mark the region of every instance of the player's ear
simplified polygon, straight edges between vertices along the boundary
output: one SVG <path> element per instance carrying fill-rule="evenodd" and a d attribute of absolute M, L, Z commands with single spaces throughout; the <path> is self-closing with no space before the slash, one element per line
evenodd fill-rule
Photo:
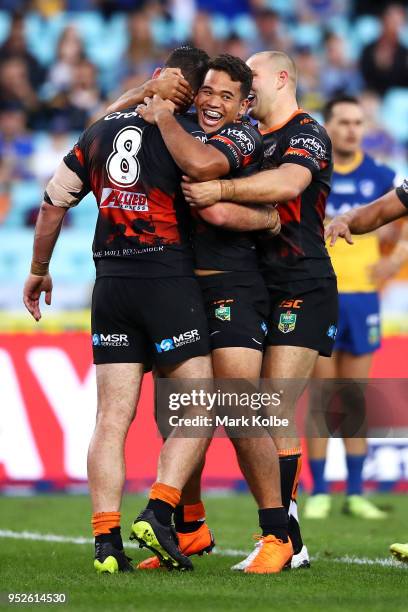
<path fill-rule="evenodd" d="M 247 112 L 248 107 L 249 103 L 249 99 L 247 98 L 246 98 L 240 101 L 239 116 L 240 118 L 246 114 Z"/>
<path fill-rule="evenodd" d="M 160 67 L 156 67 L 152 75 L 152 79 L 155 79 L 159 77 L 162 71 L 162 68 Z"/>

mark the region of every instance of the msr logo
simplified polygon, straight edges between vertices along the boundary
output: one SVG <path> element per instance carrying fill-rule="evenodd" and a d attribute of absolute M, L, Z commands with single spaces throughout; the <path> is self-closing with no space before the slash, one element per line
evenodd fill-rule
<path fill-rule="evenodd" d="M 129 346 L 128 334 L 122 334 L 116 333 L 110 334 L 94 333 L 92 336 L 92 342 L 93 346 L 118 347 Z"/>
<path fill-rule="evenodd" d="M 159 353 L 170 351 L 190 343 L 196 342 L 200 340 L 200 335 L 197 329 L 192 329 L 194 330 L 189 330 L 171 338 L 166 338 L 158 342 L 155 342 L 156 351 Z"/>

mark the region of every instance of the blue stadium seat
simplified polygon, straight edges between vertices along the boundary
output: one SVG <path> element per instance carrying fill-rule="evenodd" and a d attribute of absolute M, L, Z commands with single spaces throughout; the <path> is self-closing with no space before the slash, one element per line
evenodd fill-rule
<path fill-rule="evenodd" d="M 265 4 L 266 7 L 279 13 L 283 18 L 288 19 L 292 18 L 295 14 L 296 10 L 296 0 L 266 0 Z"/>
<path fill-rule="evenodd" d="M 351 36 L 352 36 L 351 41 L 355 57 L 358 57 L 363 47 L 364 47 L 372 42 L 379 36 L 381 28 L 379 21 L 375 16 L 365 15 L 360 17 L 355 21 Z"/>
<path fill-rule="evenodd" d="M 228 37 L 230 33 L 230 27 L 227 18 L 221 14 L 214 14 L 211 19 L 211 24 L 213 33 L 216 39 L 224 39 Z"/>
<path fill-rule="evenodd" d="M 292 37 L 295 42 L 297 47 L 309 47 L 313 50 L 317 50 L 321 44 L 322 36 L 322 30 L 320 26 L 316 23 L 301 23 L 290 27 L 290 32 Z"/>
<path fill-rule="evenodd" d="M 98 42 L 106 39 L 105 36 L 105 25 L 101 14 L 95 11 L 82 11 L 79 13 L 71 13 L 67 14 L 67 19 L 70 25 L 74 25 L 80 34 L 86 48 L 94 43 L 94 41 Z"/>
<path fill-rule="evenodd" d="M 3 43 L 6 39 L 8 35 L 10 26 L 10 15 L 8 12 L 4 11 L 0 11 L 0 44 L 4 44 Z"/>
<path fill-rule="evenodd" d="M 12 282 L 22 284 L 29 270 L 30 265 L 34 233 L 32 229 L 10 229 L 3 226 L 0 229 L 1 252 L 0 257 L 0 282 Z"/>
<path fill-rule="evenodd" d="M 48 65 L 55 60 L 55 55 L 58 41 L 62 32 L 68 24 L 66 13 L 60 13 L 53 16 L 52 19 L 45 19 L 35 12 L 30 12 L 25 19 L 25 25 L 27 45 L 32 54 L 44 65 Z"/>
<path fill-rule="evenodd" d="M 248 15 L 238 15 L 233 21 L 232 26 L 232 30 L 240 37 L 246 40 L 252 40 L 256 38 L 257 34 L 257 29 L 255 23 L 252 18 Z"/>
<path fill-rule="evenodd" d="M 95 227 L 98 211 L 94 195 L 90 193 L 75 207 L 70 210 L 69 213 L 70 219 L 73 227 L 88 233 L 91 237 Z"/>
<path fill-rule="evenodd" d="M 95 273 L 94 265 L 92 255 L 92 234 L 90 235 L 88 231 L 83 232 L 78 230 L 65 228 L 61 234 L 58 241 L 53 255 L 50 269 L 53 277 L 60 282 L 75 282 L 79 283 L 90 282 L 94 279 Z"/>
<path fill-rule="evenodd" d="M 408 141 L 408 89 L 402 88 L 396 88 L 391 90 L 385 95 L 381 115 L 385 126 L 388 130 L 395 138 L 399 142 L 403 143 Z"/>
<path fill-rule="evenodd" d="M 37 207 L 42 203 L 43 190 L 37 181 L 18 181 L 12 183 L 11 190 L 11 202 L 10 211 L 3 224 L 3 227 L 10 228 L 21 228 L 24 224 L 24 219 L 29 210 Z"/>

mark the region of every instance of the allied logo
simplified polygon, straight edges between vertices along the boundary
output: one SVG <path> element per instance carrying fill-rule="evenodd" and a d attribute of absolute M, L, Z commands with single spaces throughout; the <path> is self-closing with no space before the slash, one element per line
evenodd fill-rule
<path fill-rule="evenodd" d="M 130 345 L 127 334 L 122 334 L 116 333 L 110 334 L 94 333 L 92 336 L 92 346 L 117 347 L 126 347 Z"/>
<path fill-rule="evenodd" d="M 291 332 L 295 329 L 297 317 L 297 314 L 291 313 L 291 311 L 287 311 L 286 313 L 281 313 L 279 321 L 278 328 L 282 333 L 287 333 Z"/>
<path fill-rule="evenodd" d="M 336 338 L 337 332 L 337 327 L 334 325 L 330 325 L 327 331 L 327 336 L 330 338 L 334 340 Z"/>
<path fill-rule="evenodd" d="M 155 348 L 158 353 L 167 352 L 173 350 L 190 343 L 196 342 L 200 340 L 200 335 L 197 329 L 192 329 L 194 330 L 189 330 L 171 338 L 165 338 L 158 342 L 155 342 Z"/>
<path fill-rule="evenodd" d="M 119 189 L 106 188 L 103 188 L 100 203 L 100 208 L 118 208 L 124 210 L 139 212 L 145 212 L 149 210 L 147 196 L 143 193 L 139 193 L 123 191 Z"/>

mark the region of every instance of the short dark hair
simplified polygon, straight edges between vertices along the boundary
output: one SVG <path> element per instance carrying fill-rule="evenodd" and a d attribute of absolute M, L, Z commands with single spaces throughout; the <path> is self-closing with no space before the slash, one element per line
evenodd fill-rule
<path fill-rule="evenodd" d="M 208 68 L 208 64 L 210 59 L 207 53 L 202 49 L 186 45 L 177 48 L 172 51 L 165 62 L 165 67 L 180 68 L 184 77 L 189 83 L 194 92 L 197 92 L 203 81 Z"/>
<path fill-rule="evenodd" d="M 241 89 L 242 99 L 247 98 L 251 90 L 253 77 L 251 70 L 243 60 L 229 54 L 220 54 L 209 61 L 208 70 L 213 70 L 226 72 L 230 77 L 232 81 L 241 82 Z"/>
<path fill-rule="evenodd" d="M 358 106 L 361 105 L 359 101 L 356 97 L 349 95 L 339 95 L 327 101 L 322 111 L 323 117 L 326 124 L 332 117 L 334 107 L 338 104 L 345 103 L 354 104 Z"/>

